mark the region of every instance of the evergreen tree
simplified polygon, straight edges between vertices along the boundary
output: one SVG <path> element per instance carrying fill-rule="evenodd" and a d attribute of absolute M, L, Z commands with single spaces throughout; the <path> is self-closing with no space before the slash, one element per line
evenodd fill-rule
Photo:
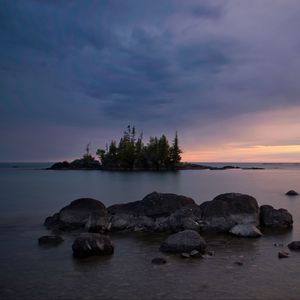
<path fill-rule="evenodd" d="M 173 141 L 172 146 L 170 149 L 170 159 L 172 164 L 174 165 L 178 164 L 181 160 L 181 155 L 182 151 L 179 146 L 178 135 L 177 131 L 175 134 L 175 137 Z"/>

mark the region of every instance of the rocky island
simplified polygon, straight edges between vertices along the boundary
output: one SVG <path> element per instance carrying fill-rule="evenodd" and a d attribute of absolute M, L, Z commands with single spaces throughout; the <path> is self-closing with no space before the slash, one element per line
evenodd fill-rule
<path fill-rule="evenodd" d="M 137 139 L 135 127 L 128 126 L 118 144 L 115 140 L 111 141 L 110 145 L 103 149 L 97 149 L 96 153 L 97 159 L 90 153 L 90 145 L 88 144 L 86 148 L 86 152 L 82 158 L 73 160 L 72 162 L 64 161 L 55 163 L 48 169 L 53 170 L 97 170 L 120 171 L 166 171 L 189 170 L 217 170 L 240 169 L 240 167 L 228 165 L 221 167 L 215 167 L 185 162 L 181 162 L 181 153 L 183 152 L 179 145 L 179 141 L 177 131 L 171 145 L 164 134 L 160 137 L 150 137 L 148 143 L 144 145 L 142 133 Z M 244 168 L 247 169 L 262 169 L 264 168 Z"/>

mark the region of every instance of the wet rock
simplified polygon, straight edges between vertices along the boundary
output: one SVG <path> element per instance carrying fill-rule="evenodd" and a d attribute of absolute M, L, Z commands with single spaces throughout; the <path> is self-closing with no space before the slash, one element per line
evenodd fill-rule
<path fill-rule="evenodd" d="M 183 196 L 174 194 L 153 192 L 145 197 L 143 200 L 121 204 L 117 204 L 109 207 L 108 210 L 111 216 L 112 228 L 114 230 L 134 230 L 137 228 L 144 231 L 163 231 L 170 230 L 169 217 L 170 215 L 182 207 L 191 204 L 195 204 L 193 199 Z"/>
<path fill-rule="evenodd" d="M 243 264 L 245 263 L 238 261 L 237 261 L 233 263 L 236 265 L 241 266 L 245 265 Z"/>
<path fill-rule="evenodd" d="M 294 241 L 288 244 L 288 248 L 292 250 L 296 250 L 300 251 L 300 241 Z"/>
<path fill-rule="evenodd" d="M 195 258 L 203 258 L 201 253 L 197 250 L 193 250 L 189 253 L 190 257 Z"/>
<path fill-rule="evenodd" d="M 206 224 L 201 228 L 204 230 L 212 230 L 220 232 L 227 232 L 234 226 L 240 224 L 252 224 L 256 226 L 259 225 L 259 209 L 258 204 L 255 198 L 251 196 L 243 194 L 235 193 L 229 193 L 225 194 L 222 194 L 218 196 L 211 201 L 204 202 L 199 206 L 202 211 L 202 219 Z"/>
<path fill-rule="evenodd" d="M 291 190 L 287 192 L 286 195 L 289 196 L 297 196 L 300 194 L 294 190 Z"/>
<path fill-rule="evenodd" d="M 289 257 L 289 253 L 286 251 L 282 251 L 284 250 L 278 252 L 278 258 L 288 258 Z"/>
<path fill-rule="evenodd" d="M 285 209 L 281 208 L 279 209 L 275 209 L 270 205 L 264 205 L 260 207 L 260 225 L 264 227 L 281 228 L 288 228 L 292 227 L 293 223 L 293 218 L 291 214 Z"/>
<path fill-rule="evenodd" d="M 109 255 L 113 254 L 114 250 L 114 246 L 108 236 L 97 233 L 83 233 L 78 237 L 76 238 L 72 246 L 73 253 L 75 257 L 80 258 L 85 258 L 91 256 L 96 256 Z"/>
<path fill-rule="evenodd" d="M 38 241 L 39 245 L 55 246 L 58 245 L 64 241 L 64 239 L 62 237 L 54 235 L 47 235 L 39 238 Z"/>
<path fill-rule="evenodd" d="M 183 231 L 181 230 L 189 229 L 198 231 L 201 229 L 202 219 L 202 212 L 199 206 L 195 204 L 191 204 L 183 207 L 177 210 L 169 216 L 169 223 L 170 229 L 174 232 Z"/>
<path fill-rule="evenodd" d="M 61 209 L 59 213 L 54 214 L 53 216 L 49 217 L 45 220 L 45 224 L 47 228 L 52 229 L 59 229 L 65 231 L 80 229 L 85 229 L 91 231 L 103 232 L 108 229 L 109 223 L 109 217 L 108 212 L 104 204 L 97 200 L 89 198 L 81 198 L 72 202 L 68 205 Z"/>
<path fill-rule="evenodd" d="M 229 232 L 232 234 L 236 236 L 243 237 L 260 237 L 263 235 L 259 229 L 255 226 L 251 224 L 239 224 L 241 225 L 237 225 L 231 228 Z"/>
<path fill-rule="evenodd" d="M 185 230 L 171 235 L 161 244 L 160 249 L 161 251 L 166 252 L 180 253 L 185 252 L 189 253 L 193 250 L 197 250 L 201 253 L 205 252 L 207 246 L 205 241 L 200 235 L 198 232 L 191 230 Z"/>
<path fill-rule="evenodd" d="M 179 255 L 183 258 L 190 258 L 190 254 L 185 252 L 184 252 Z"/>
<path fill-rule="evenodd" d="M 166 259 L 159 257 L 152 259 L 151 263 L 155 265 L 162 265 L 167 263 Z"/>

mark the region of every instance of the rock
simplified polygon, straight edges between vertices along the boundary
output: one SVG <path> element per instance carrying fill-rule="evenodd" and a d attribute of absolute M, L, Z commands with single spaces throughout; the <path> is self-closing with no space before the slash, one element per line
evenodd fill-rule
<path fill-rule="evenodd" d="M 170 215 L 169 220 L 169 225 L 170 229 L 174 232 L 183 231 L 181 230 L 189 229 L 198 231 L 201 229 L 202 217 L 202 211 L 198 205 L 194 204 L 190 204 L 182 207 Z"/>
<path fill-rule="evenodd" d="M 260 207 L 260 225 L 265 227 L 280 228 L 288 228 L 292 227 L 293 223 L 293 219 L 291 214 L 285 209 L 275 209 L 270 205 L 264 205 Z"/>
<path fill-rule="evenodd" d="M 159 257 L 152 259 L 151 263 L 155 265 L 161 265 L 166 264 L 167 260 L 166 262 L 166 259 Z"/>
<path fill-rule="evenodd" d="M 103 217 L 100 217 L 98 212 L 91 212 L 86 223 L 85 224 L 85 229 L 89 232 L 93 232 L 98 233 L 104 231 L 104 229 L 110 230 L 110 223 L 106 224 L 108 223 L 103 223 L 108 221 L 103 219 Z"/>
<path fill-rule="evenodd" d="M 238 261 L 237 261 L 233 263 L 236 265 L 241 266 L 245 265 L 243 264 L 245 263 Z"/>
<path fill-rule="evenodd" d="M 80 258 L 85 258 L 91 256 L 96 256 L 109 255 L 113 254 L 114 250 L 114 247 L 109 237 L 108 236 L 97 233 L 83 233 L 78 237 L 76 238 L 72 246 L 73 253 L 75 257 Z"/>
<path fill-rule="evenodd" d="M 235 193 L 229 193 L 225 194 L 222 194 L 218 196 L 211 201 L 204 202 L 199 206 L 202 211 L 202 218 L 206 225 L 202 226 L 202 230 L 211 230 L 221 232 L 227 232 L 234 226 L 240 224 L 252 224 L 256 226 L 259 225 L 259 209 L 258 204 L 255 198 L 251 196 L 243 194 Z"/>
<path fill-rule="evenodd" d="M 190 252 L 190 256 L 195 256 L 199 254 L 199 251 L 197 250 L 193 250 Z"/>
<path fill-rule="evenodd" d="M 255 226 L 251 224 L 239 224 L 241 225 L 237 225 L 231 228 L 229 232 L 232 234 L 236 236 L 243 237 L 260 237 L 263 235 L 259 229 Z"/>
<path fill-rule="evenodd" d="M 179 255 L 183 258 L 190 258 L 190 254 L 185 252 L 184 252 Z"/>
<path fill-rule="evenodd" d="M 195 258 L 203 258 L 201 253 L 197 250 L 193 250 L 189 253 L 190 257 Z"/>
<path fill-rule="evenodd" d="M 50 168 L 50 169 L 57 170 L 65 170 L 72 169 L 72 165 L 68 162 L 67 161 L 63 161 L 63 162 L 54 163 Z"/>
<path fill-rule="evenodd" d="M 191 204 L 195 204 L 194 200 L 190 198 L 183 196 L 174 194 L 166 193 L 160 193 L 154 192 L 141 199 L 143 200 L 122 204 L 113 205 L 108 208 L 109 212 L 114 215 L 119 214 L 127 214 L 135 216 L 145 216 L 149 217 L 156 218 L 164 216 L 168 216 L 175 211 L 183 206 Z"/>
<path fill-rule="evenodd" d="M 81 229 L 85 228 L 90 231 L 95 231 L 102 232 L 108 229 L 109 223 L 109 217 L 108 212 L 106 208 L 103 203 L 97 200 L 88 198 L 82 198 L 74 201 L 70 204 L 60 210 L 60 212 L 53 215 L 53 216 L 46 219 L 44 224 L 50 229 L 71 230 Z"/>
<path fill-rule="evenodd" d="M 297 196 L 300 194 L 294 190 L 291 190 L 287 192 L 286 195 L 289 196 Z"/>
<path fill-rule="evenodd" d="M 300 250 L 300 241 L 294 241 L 288 244 L 288 248 L 292 250 Z"/>
<path fill-rule="evenodd" d="M 194 200 L 184 196 L 173 194 L 153 192 L 141 200 L 129 203 L 112 205 L 108 209 L 111 216 L 112 228 L 114 230 L 125 230 L 123 229 L 134 230 L 137 228 L 144 231 L 165 231 L 170 229 L 169 220 L 168 221 L 169 216 L 177 210 L 186 205 L 195 204 Z"/>
<path fill-rule="evenodd" d="M 278 252 L 278 258 L 288 258 L 289 257 L 289 253 L 286 251 L 282 251 L 284 250 Z"/>
<path fill-rule="evenodd" d="M 63 242 L 65 240 L 62 237 L 54 235 L 47 235 L 39 238 L 38 241 L 39 245 L 55 246 Z"/>
<path fill-rule="evenodd" d="M 70 162 L 66 161 L 54 163 L 49 169 L 52 170 L 97 170 L 101 169 L 101 165 L 100 162 L 90 155 L 85 155 L 83 158 L 74 160 L 75 161 Z"/>
<path fill-rule="evenodd" d="M 185 230 L 171 235 L 161 244 L 160 249 L 160 250 L 164 252 L 179 253 L 186 252 L 190 253 L 191 251 L 196 250 L 200 252 L 200 253 L 204 253 L 206 249 L 207 246 L 205 241 L 200 235 L 198 232 L 191 230 Z"/>

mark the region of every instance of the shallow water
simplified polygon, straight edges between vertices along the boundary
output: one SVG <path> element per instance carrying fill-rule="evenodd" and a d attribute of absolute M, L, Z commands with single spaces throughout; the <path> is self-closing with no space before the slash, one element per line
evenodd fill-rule
<path fill-rule="evenodd" d="M 159 173 L 143 172 L 134 173 L 93 171 L 57 171 L 33 170 L 27 167 L 13 168 L 0 166 L 0 186 L 1 190 L 0 211 L 0 278 L 0 299 L 168 299 L 299 299 L 300 287 L 300 253 L 292 252 L 290 258 L 278 260 L 277 254 L 281 247 L 274 247 L 274 243 L 287 243 L 300 238 L 300 197 L 289 198 L 284 195 L 287 190 L 292 189 L 300 191 L 300 170 L 296 168 L 272 168 L 264 170 L 189 171 Z M 65 242 L 56 248 L 42 248 L 37 245 L 37 237 L 48 233 L 42 225 L 45 217 L 55 212 L 73 200 L 80 197 L 93 197 L 109 205 L 114 203 L 138 200 L 154 190 L 162 192 L 171 192 L 190 196 L 198 203 L 211 199 L 220 193 L 231 192 L 247 193 L 257 198 L 259 204 L 270 204 L 277 208 L 282 207 L 287 208 L 294 216 L 294 227 L 292 231 L 276 232 L 265 232 L 265 236 L 259 239 L 242 239 L 225 236 L 205 236 L 215 256 L 205 259 L 182 259 L 175 255 L 166 255 L 158 252 L 158 248 L 165 235 L 159 234 L 127 233 L 111 235 L 115 246 L 115 255 L 80 262 L 73 259 L 71 248 L 74 236 L 65 234 Z M 157 256 L 167 257 L 167 264 L 162 266 L 153 266 L 150 261 Z M 242 262 L 241 267 L 234 262 Z"/>

